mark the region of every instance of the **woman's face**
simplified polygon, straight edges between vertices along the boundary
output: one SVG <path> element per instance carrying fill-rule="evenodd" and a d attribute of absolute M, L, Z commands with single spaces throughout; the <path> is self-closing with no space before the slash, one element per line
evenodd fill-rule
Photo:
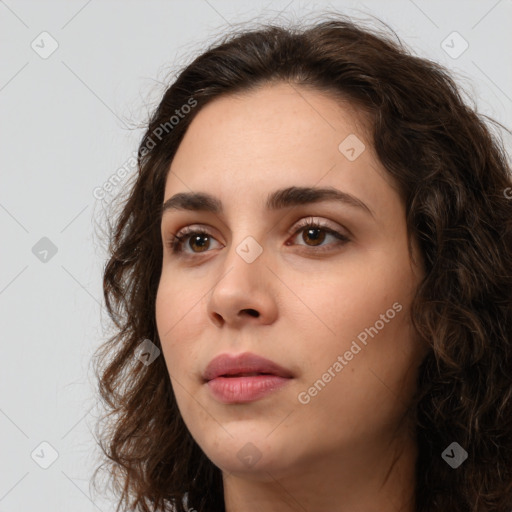
<path fill-rule="evenodd" d="M 163 263 L 156 303 L 157 327 L 177 403 L 188 429 L 205 454 L 225 472 L 263 480 L 314 467 L 329 459 L 344 463 L 377 464 L 379 454 L 398 431 L 415 388 L 417 368 L 425 352 L 414 338 L 408 315 L 410 303 L 422 271 L 412 264 L 408 252 L 404 206 L 375 155 L 353 110 L 321 92 L 279 83 L 243 95 L 220 97 L 201 109 L 189 127 L 171 165 L 165 189 L 164 202 L 178 194 L 208 193 L 219 207 L 216 213 L 207 209 L 205 201 L 174 201 L 162 217 Z M 286 375 L 258 364 L 240 369 L 242 376 L 228 377 L 226 367 L 218 368 L 219 377 L 205 383 L 204 374 L 209 362 L 221 354 L 237 355 L 253 353 L 280 365 Z M 208 234 L 190 233 L 181 240 L 181 252 L 172 253 L 167 241 L 186 226 Z M 338 191 L 340 198 L 309 192 L 295 194 L 295 187 Z M 250 370 L 275 372 L 273 376 L 247 375 Z M 311 220 L 322 227 L 307 227 Z"/>

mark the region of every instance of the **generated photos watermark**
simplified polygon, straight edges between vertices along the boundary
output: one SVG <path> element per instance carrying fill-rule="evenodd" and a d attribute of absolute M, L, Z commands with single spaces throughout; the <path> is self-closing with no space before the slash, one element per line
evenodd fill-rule
<path fill-rule="evenodd" d="M 95 187 L 92 192 L 95 199 L 105 201 L 112 195 L 127 176 L 137 169 L 138 161 L 138 154 L 142 157 L 146 156 L 165 136 L 170 133 L 173 129 L 197 104 L 197 100 L 192 97 L 187 102 L 179 108 L 174 110 L 176 115 L 171 116 L 168 121 L 162 123 L 152 131 L 145 144 L 139 151 L 133 151 L 128 159 L 100 186 Z"/>
<path fill-rule="evenodd" d="M 361 352 L 362 348 L 355 339 L 353 340 L 349 350 L 345 351 L 343 355 L 338 355 L 337 359 L 313 385 L 306 390 L 299 393 L 297 397 L 299 402 L 304 405 L 309 404 L 313 397 L 317 396 L 326 386 L 330 382 L 342 371 L 357 354 Z M 366 328 L 357 335 L 357 339 L 363 346 L 367 346 L 368 337 L 374 338 L 396 315 L 404 308 L 400 303 L 396 302 L 385 313 L 380 315 L 380 319 L 375 322 L 373 326 Z"/>

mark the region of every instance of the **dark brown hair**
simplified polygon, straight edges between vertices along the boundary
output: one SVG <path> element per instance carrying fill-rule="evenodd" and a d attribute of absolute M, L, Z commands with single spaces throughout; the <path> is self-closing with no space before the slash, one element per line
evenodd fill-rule
<path fill-rule="evenodd" d="M 99 391 L 109 412 L 103 419 L 99 441 L 121 508 L 146 512 L 157 510 L 215 512 L 224 511 L 221 473 L 193 440 L 179 412 L 163 356 L 146 367 L 133 356 L 142 340 L 148 339 L 161 349 L 155 318 L 155 301 L 162 263 L 160 212 L 168 169 L 186 130 L 202 107 L 221 95 L 242 92 L 278 81 L 331 93 L 369 114 L 369 128 L 376 154 L 396 184 L 405 205 L 408 234 L 418 242 L 425 265 L 425 275 L 412 302 L 411 319 L 420 339 L 431 347 L 420 368 L 417 394 L 411 407 L 417 418 L 416 512 L 510 512 L 512 508 L 512 199 L 510 164 L 499 135 L 490 130 L 500 124 L 468 107 L 453 79 L 441 65 L 415 55 L 389 35 L 352 22 L 344 16 L 328 14 L 330 18 L 305 27 L 268 25 L 223 36 L 180 72 L 153 113 L 139 147 L 138 174 L 109 231 L 109 259 L 104 270 L 104 298 L 116 332 L 96 353 Z M 468 458 L 455 470 L 440 455 L 454 441 L 468 452 Z M 185 112 L 176 123 L 168 123 L 176 111 Z"/>

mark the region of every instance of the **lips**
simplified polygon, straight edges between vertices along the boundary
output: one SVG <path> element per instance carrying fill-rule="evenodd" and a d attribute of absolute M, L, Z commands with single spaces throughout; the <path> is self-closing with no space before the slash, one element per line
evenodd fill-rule
<path fill-rule="evenodd" d="M 222 354 L 216 357 L 209 363 L 202 376 L 205 382 L 221 377 L 245 377 L 263 375 L 271 375 L 286 378 L 292 378 L 293 376 L 291 372 L 271 360 L 262 357 L 252 353 L 247 352 L 239 355 Z"/>

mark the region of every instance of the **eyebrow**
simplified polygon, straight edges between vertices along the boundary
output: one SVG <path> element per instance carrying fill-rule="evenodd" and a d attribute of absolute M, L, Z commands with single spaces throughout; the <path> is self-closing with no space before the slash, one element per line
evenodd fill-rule
<path fill-rule="evenodd" d="M 374 217 L 374 213 L 366 204 L 356 197 L 348 193 L 330 187 L 326 188 L 308 187 L 289 187 L 274 191 L 267 197 L 266 206 L 267 210 L 278 210 L 291 207 L 327 201 L 336 201 L 361 210 Z M 201 211 L 219 214 L 223 212 L 222 202 L 216 197 L 210 194 L 202 192 L 182 192 L 174 195 L 163 203 L 161 211 L 161 217 L 167 212 L 172 210 L 189 211 Z"/>

